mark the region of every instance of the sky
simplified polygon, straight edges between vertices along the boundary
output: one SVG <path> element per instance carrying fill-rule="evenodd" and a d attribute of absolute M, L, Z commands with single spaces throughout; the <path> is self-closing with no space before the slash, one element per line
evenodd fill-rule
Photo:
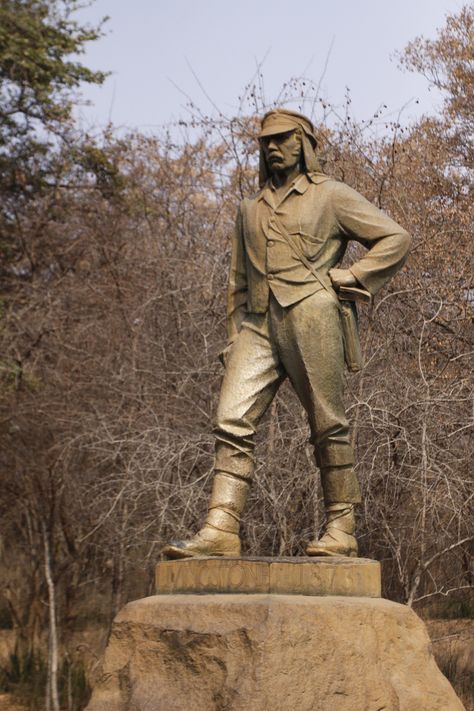
<path fill-rule="evenodd" d="M 401 110 L 402 121 L 406 122 L 433 111 L 441 101 L 437 92 L 429 91 L 425 78 L 399 70 L 395 53 L 418 35 L 433 39 L 448 15 L 459 11 L 464 3 L 459 0 L 273 0 L 101 0 L 80 11 L 79 20 L 95 24 L 104 16 L 110 17 L 104 27 L 105 37 L 89 45 L 83 60 L 88 67 L 110 71 L 111 75 L 101 87 L 84 86 L 83 97 L 91 105 L 78 107 L 77 114 L 85 128 L 104 126 L 110 121 L 120 128 L 135 128 L 152 132 L 188 116 L 186 105 L 189 98 L 205 112 L 215 114 L 218 110 L 228 116 L 236 112 L 242 90 L 261 65 L 267 104 L 275 101 L 284 82 L 295 76 L 304 76 L 319 87 L 319 96 L 337 107 L 343 105 L 346 88 L 350 89 L 352 115 L 359 120 L 366 120 L 383 104 L 387 105 L 385 117 L 396 117 Z M 286 106 L 297 110 L 296 102 Z"/>

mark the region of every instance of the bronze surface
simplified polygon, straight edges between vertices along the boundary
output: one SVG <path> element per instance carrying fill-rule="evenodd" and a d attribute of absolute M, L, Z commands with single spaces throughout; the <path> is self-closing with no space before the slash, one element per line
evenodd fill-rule
<path fill-rule="evenodd" d="M 228 555 L 239 548 L 238 525 L 245 501 L 241 482 L 251 483 L 254 467 L 254 443 L 257 427 L 283 380 L 288 377 L 308 415 L 316 463 L 320 471 L 325 505 L 329 519 L 321 542 L 314 541 L 306 548 L 309 555 L 357 555 L 352 505 L 361 501 L 343 399 L 344 363 L 353 371 L 362 367 L 354 305 L 342 299 L 369 301 L 404 264 L 411 238 L 396 222 L 350 187 L 321 173 L 316 154 L 317 141 L 311 120 L 287 109 L 276 109 L 263 116 L 260 138 L 260 179 L 262 187 L 257 196 L 241 200 L 233 236 L 227 307 L 228 342 L 221 355 L 225 370 L 215 422 L 216 450 L 215 462 L 216 480 L 209 513 L 204 528 L 188 541 L 178 541 L 164 550 L 170 557 Z M 350 239 L 362 243 L 368 251 L 347 270 L 339 267 Z M 334 523 L 334 505 L 347 512 L 343 529 Z M 218 480 L 224 473 L 225 485 Z"/>

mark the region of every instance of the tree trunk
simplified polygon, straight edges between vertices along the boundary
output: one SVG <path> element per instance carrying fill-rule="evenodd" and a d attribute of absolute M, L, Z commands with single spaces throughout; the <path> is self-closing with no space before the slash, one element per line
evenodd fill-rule
<path fill-rule="evenodd" d="M 51 565 L 50 547 L 47 532 L 43 526 L 43 534 L 45 565 L 45 575 L 48 589 L 49 611 L 49 634 L 48 657 L 48 674 L 46 694 L 46 711 L 60 711 L 58 684 L 58 644 L 56 620 L 56 606 L 55 587 L 52 574 Z"/>

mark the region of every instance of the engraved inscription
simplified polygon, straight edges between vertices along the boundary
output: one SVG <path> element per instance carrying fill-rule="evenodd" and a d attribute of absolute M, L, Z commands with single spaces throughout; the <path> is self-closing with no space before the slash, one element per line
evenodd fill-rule
<path fill-rule="evenodd" d="M 380 597 L 380 566 L 377 562 L 361 559 L 339 558 L 332 561 L 303 558 L 299 560 L 288 560 L 202 558 L 193 560 L 167 561 L 158 564 L 156 570 L 156 589 L 158 594 L 187 594 L 191 593 L 204 594 L 229 593 L 242 594 L 263 593 L 313 595 L 334 595 Z"/>

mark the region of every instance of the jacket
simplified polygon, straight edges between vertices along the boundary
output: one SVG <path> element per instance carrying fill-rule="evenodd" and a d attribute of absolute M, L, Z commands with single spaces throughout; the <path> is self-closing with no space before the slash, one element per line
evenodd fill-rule
<path fill-rule="evenodd" d="M 280 233 L 274 220 L 275 216 L 291 237 L 299 242 L 301 249 L 326 284 L 330 286 L 329 270 L 340 263 L 350 240 L 356 240 L 369 250 L 349 268 L 361 285 L 373 295 L 401 268 L 409 250 L 411 238 L 403 228 L 352 188 L 321 173 L 301 173 L 279 202 L 270 180 L 254 198 L 241 200 L 233 236 L 227 307 L 227 326 L 229 342 L 235 338 L 247 313 L 264 313 L 268 310 L 270 290 L 283 308 L 289 306 L 323 288 L 315 277 L 294 254 L 286 240 Z"/>

